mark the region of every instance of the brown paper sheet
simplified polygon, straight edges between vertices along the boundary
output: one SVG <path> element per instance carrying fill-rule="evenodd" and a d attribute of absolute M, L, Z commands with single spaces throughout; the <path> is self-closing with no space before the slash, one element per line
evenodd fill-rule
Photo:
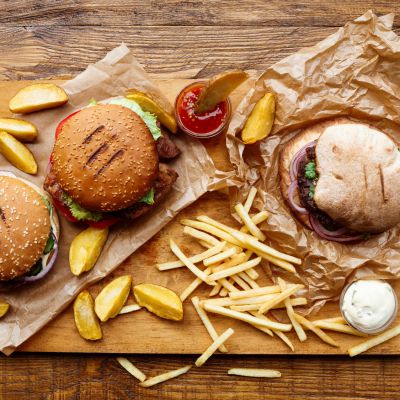
<path fill-rule="evenodd" d="M 180 174 L 173 191 L 163 203 L 145 216 L 129 225 L 114 228 L 94 269 L 90 272 L 80 277 L 73 276 L 69 269 L 68 256 L 69 246 L 74 236 L 83 228 L 70 223 L 60 216 L 61 236 L 58 260 L 53 269 L 46 278 L 34 284 L 27 285 L 9 293 L 2 293 L 1 297 L 11 304 L 11 310 L 0 324 L 0 348 L 5 354 L 9 354 L 64 309 L 79 291 L 90 284 L 99 280 L 111 272 L 136 250 L 167 224 L 179 211 L 193 202 L 207 191 L 223 185 L 228 174 L 216 171 L 213 162 L 200 142 L 182 135 L 173 137 L 183 154 L 171 165 Z M 69 104 L 61 108 L 40 112 L 25 117 L 36 125 L 40 133 L 38 141 L 30 146 L 39 165 L 39 174 L 34 177 L 28 176 L 17 170 L 1 158 L 0 169 L 8 170 L 37 184 L 42 186 L 47 165 L 54 141 L 55 128 L 60 121 L 75 110 L 87 105 L 91 97 L 99 101 L 115 96 L 123 95 L 128 88 L 134 88 L 150 94 L 160 102 L 167 110 L 172 111 L 172 106 L 151 80 L 126 46 L 122 45 L 106 55 L 104 59 L 88 68 L 78 76 L 63 86 L 70 96 Z"/>
<path fill-rule="evenodd" d="M 227 141 L 231 161 L 237 170 L 242 184 L 231 190 L 232 203 L 245 198 L 250 185 L 256 185 L 260 193 L 255 203 L 258 210 L 266 209 L 271 215 L 263 228 L 273 246 L 292 254 L 300 255 L 304 262 L 298 269 L 298 276 L 307 286 L 310 299 L 315 302 L 315 308 L 326 300 L 337 297 L 347 280 L 367 277 L 396 278 L 400 276 L 400 226 L 359 244 L 345 245 L 319 239 L 316 235 L 295 221 L 281 197 L 277 169 L 279 154 L 282 145 L 297 133 L 298 129 L 319 120 L 346 114 L 356 120 L 366 120 L 390 135 L 396 142 L 400 143 L 400 94 L 400 38 L 392 31 L 393 13 L 379 18 L 369 10 L 365 15 L 348 24 L 313 47 L 303 49 L 268 68 L 259 78 L 238 107 L 229 127 Z M 269 137 L 258 144 L 244 146 L 237 137 L 256 102 L 268 91 L 276 94 L 277 106 L 274 129 Z"/>

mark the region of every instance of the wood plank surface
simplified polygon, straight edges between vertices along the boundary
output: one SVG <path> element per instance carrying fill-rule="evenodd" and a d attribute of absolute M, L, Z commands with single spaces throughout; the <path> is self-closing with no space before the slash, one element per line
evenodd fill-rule
<path fill-rule="evenodd" d="M 133 49 L 144 66 L 152 73 L 166 73 L 182 77 L 205 77 L 233 66 L 260 71 L 272 63 L 304 46 L 311 45 L 333 32 L 337 27 L 371 9 L 380 14 L 399 11 L 398 0 L 316 1 L 312 0 L 292 1 L 277 0 L 219 1 L 114 1 L 106 0 L 93 2 L 77 0 L 55 1 L 30 0 L 18 1 L 0 1 L 0 79 L 37 79 L 58 76 L 71 76 L 83 70 L 87 64 L 98 60 L 111 48 L 123 41 Z M 314 357 L 267 357 L 241 356 L 213 357 L 205 367 L 191 370 L 189 374 L 149 390 L 140 389 L 136 381 L 119 368 L 112 357 L 99 355 L 37 354 L 14 354 L 11 358 L 0 356 L 0 399 L 146 399 L 306 399 L 395 399 L 399 398 L 398 377 L 400 370 L 400 357 L 366 357 L 351 359 L 336 356 Z M 192 356 L 135 356 L 130 358 L 147 372 L 160 373 L 194 361 Z M 228 366 L 277 368 L 283 373 L 282 378 L 271 381 L 247 378 L 234 378 L 224 374 Z M 394 26 L 399 27 L 400 20 L 397 15 Z"/>

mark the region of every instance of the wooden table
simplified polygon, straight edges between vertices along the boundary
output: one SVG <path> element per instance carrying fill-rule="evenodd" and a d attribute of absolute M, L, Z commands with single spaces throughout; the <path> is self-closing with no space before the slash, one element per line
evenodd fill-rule
<path fill-rule="evenodd" d="M 163 73 L 172 76 L 202 78 L 233 67 L 260 70 L 305 46 L 311 45 L 335 31 L 337 27 L 371 9 L 380 15 L 398 10 L 398 0 L 375 1 L 370 0 L 348 2 L 333 0 L 319 2 L 310 0 L 288 1 L 264 0 L 232 1 L 141 1 L 131 0 L 111 1 L 107 0 L 91 1 L 43 1 L 0 1 L 0 80 L 35 79 L 51 77 L 68 77 L 81 71 L 90 63 L 97 61 L 108 51 L 123 41 L 129 46 L 150 73 Z M 355 359 L 344 357 L 286 357 L 214 356 L 204 368 L 194 369 L 187 375 L 151 389 L 144 390 L 118 366 L 111 355 L 20 354 L 0 358 L 0 399 L 8 400 L 19 399 L 191 399 L 305 399 L 394 399 L 399 398 L 398 379 L 400 372 L 400 357 L 363 357 Z M 160 373 L 194 361 L 192 356 L 150 356 L 136 355 L 129 358 L 138 364 L 145 372 Z M 226 375 L 227 366 L 276 368 L 282 372 L 282 378 L 277 380 L 239 379 Z M 395 22 L 399 34 L 400 22 L 399 17 Z"/>

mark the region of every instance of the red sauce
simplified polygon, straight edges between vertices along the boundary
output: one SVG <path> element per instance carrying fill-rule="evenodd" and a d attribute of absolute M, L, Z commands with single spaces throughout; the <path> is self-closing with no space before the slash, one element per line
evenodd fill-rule
<path fill-rule="evenodd" d="M 192 85 L 184 89 L 179 95 L 176 101 L 176 111 L 180 127 L 187 133 L 192 135 L 202 137 L 213 136 L 221 132 L 228 122 L 230 109 L 228 101 L 221 102 L 213 109 L 204 113 L 197 113 L 195 110 L 197 101 L 204 86 L 205 85 L 201 83 Z"/>

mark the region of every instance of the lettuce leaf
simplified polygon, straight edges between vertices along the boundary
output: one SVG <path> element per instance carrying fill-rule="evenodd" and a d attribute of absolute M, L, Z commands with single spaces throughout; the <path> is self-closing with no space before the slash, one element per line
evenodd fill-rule
<path fill-rule="evenodd" d="M 147 204 L 152 205 L 154 204 L 154 195 L 155 193 L 154 188 L 151 188 L 148 193 L 139 200 L 139 202 L 143 202 Z"/>
<path fill-rule="evenodd" d="M 82 207 L 78 204 L 69 196 L 65 193 L 63 195 L 63 199 L 65 203 L 68 207 L 71 213 L 76 219 L 81 220 L 89 220 L 97 222 L 99 221 L 103 218 L 103 214 L 101 212 L 89 211 Z"/>
<path fill-rule="evenodd" d="M 143 111 L 139 104 L 132 100 L 124 98 L 119 98 L 108 101 L 108 104 L 115 104 L 123 106 L 130 109 L 140 116 L 145 123 L 149 129 L 155 141 L 159 139 L 162 135 L 161 130 L 157 125 L 157 119 L 155 115 L 149 112 Z"/>

